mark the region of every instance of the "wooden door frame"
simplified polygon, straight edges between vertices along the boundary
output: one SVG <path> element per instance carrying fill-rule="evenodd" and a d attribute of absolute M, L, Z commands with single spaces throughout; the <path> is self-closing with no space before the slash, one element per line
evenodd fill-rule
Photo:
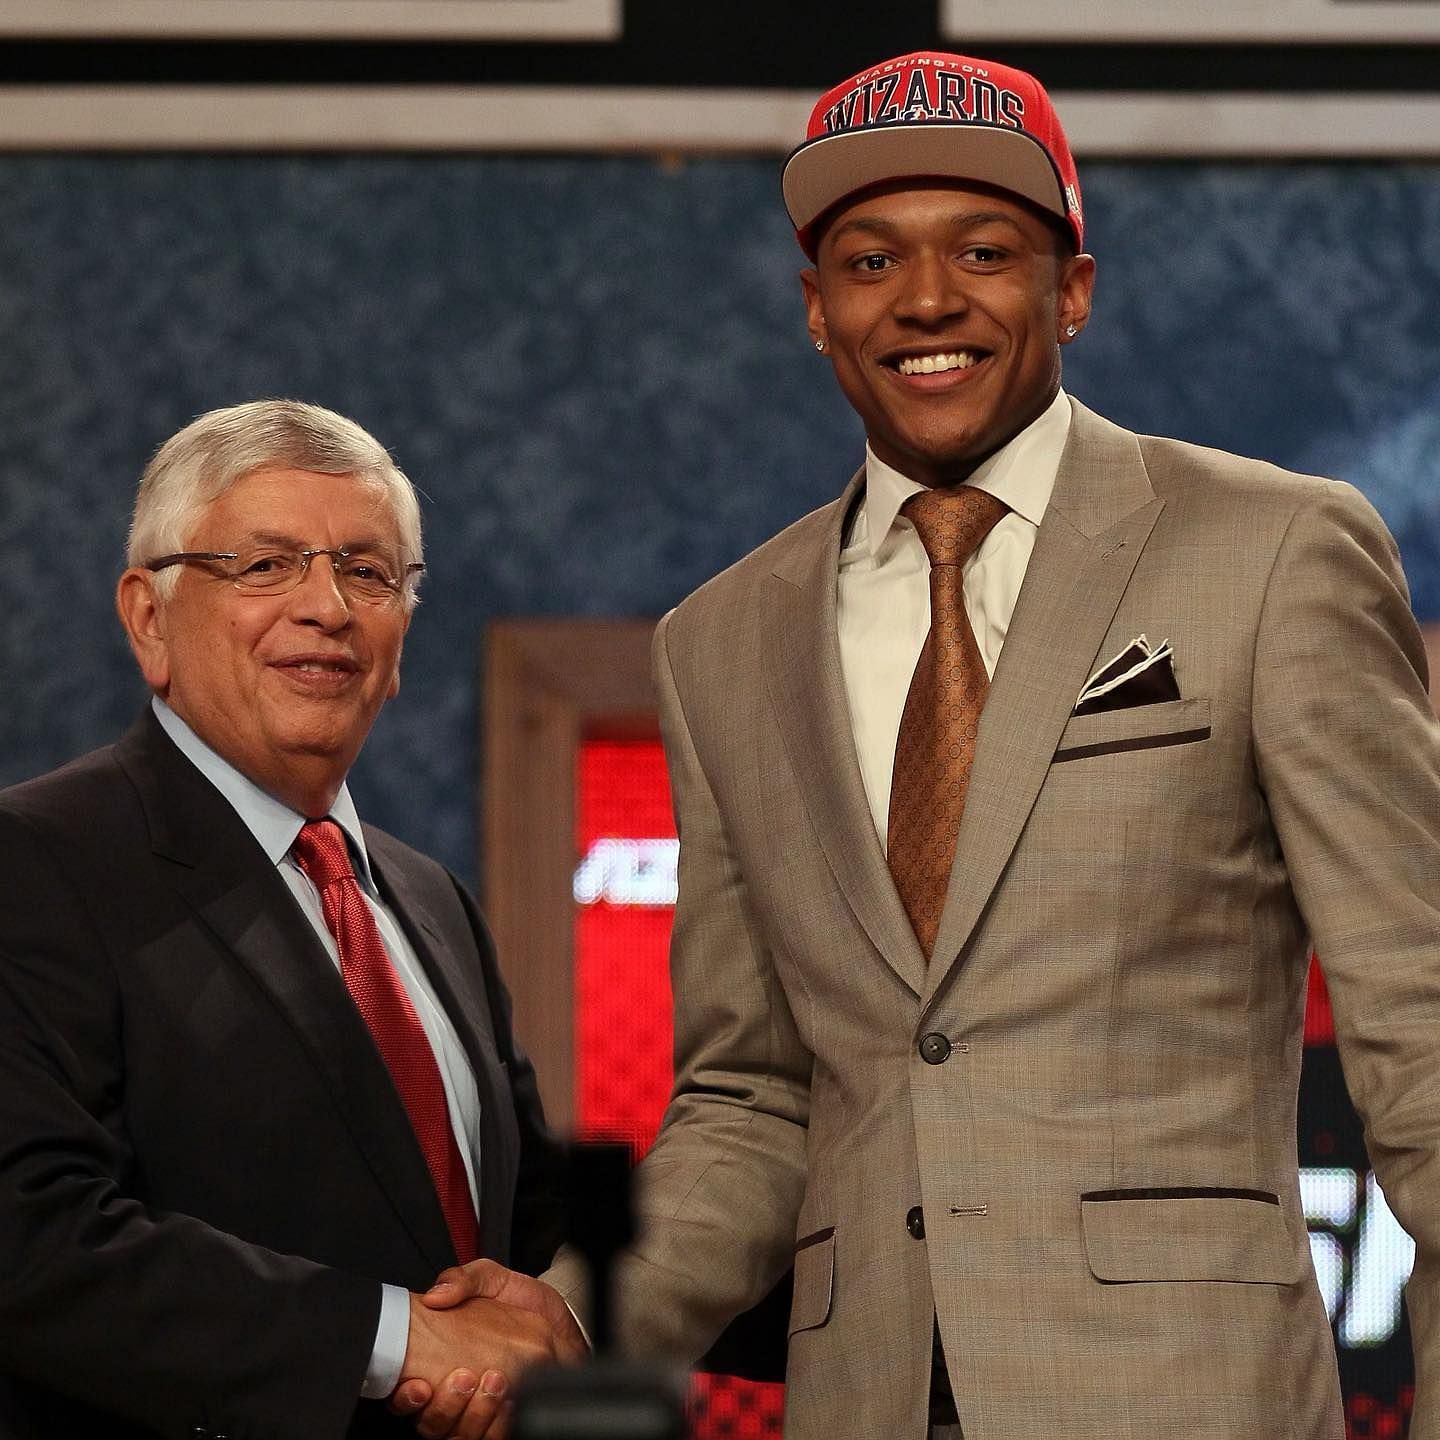
<path fill-rule="evenodd" d="M 485 910 L 514 1002 L 516 1033 L 535 1062 L 548 1121 L 559 1133 L 571 1133 L 574 1125 L 574 928 L 573 875 L 579 860 L 576 838 L 577 762 L 581 741 L 598 738 L 659 738 L 649 659 L 654 620 L 567 619 L 496 620 L 487 627 L 484 662 L 481 750 L 483 758 L 480 800 L 482 892 Z"/>

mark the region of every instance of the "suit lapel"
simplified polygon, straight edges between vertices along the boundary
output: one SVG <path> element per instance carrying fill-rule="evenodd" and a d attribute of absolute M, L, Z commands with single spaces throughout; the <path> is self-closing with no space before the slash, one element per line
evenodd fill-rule
<path fill-rule="evenodd" d="M 875 830 L 857 759 L 840 659 L 836 615 L 838 559 L 845 519 L 863 488 L 863 469 L 836 503 L 823 512 L 775 567 L 771 580 L 772 602 L 766 609 L 768 628 L 765 672 L 773 706 L 811 821 L 834 877 L 862 928 L 901 980 L 918 996 L 924 986 L 925 960 L 896 891 Z"/>
<path fill-rule="evenodd" d="M 500 1132 L 502 1108 L 513 1103 L 504 1089 L 498 1054 L 485 1040 L 493 1034 L 480 960 L 472 942 L 463 944 L 465 937 L 447 937 L 444 926 L 422 899 L 405 868 L 390 859 L 383 840 L 367 828 L 367 845 L 372 871 L 383 898 L 398 919 L 466 1053 L 476 1083 L 482 1126 L 480 1173 L 476 1178 L 480 1202 L 480 1233 L 484 1254 L 504 1253 L 510 1230 L 509 1199 L 514 1190 L 513 1176 L 502 1172 L 513 1156 L 515 1146 L 505 1144 Z"/>
<path fill-rule="evenodd" d="M 931 965 L 924 994 L 929 1005 L 955 966 L 1015 846 L 1049 768 L 1050 760 L 1164 502 L 1154 497 L 1135 435 L 1110 424 L 1072 400 L 1072 427 L 987 700 L 948 894 L 935 949 L 936 963 Z"/>
<path fill-rule="evenodd" d="M 173 884 L 202 925 L 232 953 L 274 1005 L 279 1021 L 295 1031 L 332 1095 L 339 1114 L 416 1245 L 437 1271 L 455 1262 L 448 1232 L 425 1161 L 391 1078 L 338 973 L 279 874 L 232 808 L 176 748 L 149 713 L 121 745 L 120 756 L 143 798 L 155 854 L 167 864 Z"/>

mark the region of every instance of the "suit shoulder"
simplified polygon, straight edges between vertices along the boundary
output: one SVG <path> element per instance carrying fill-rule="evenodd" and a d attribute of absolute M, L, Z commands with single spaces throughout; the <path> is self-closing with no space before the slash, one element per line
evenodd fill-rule
<path fill-rule="evenodd" d="M 1354 485 L 1339 479 L 1288 470 L 1271 462 L 1172 438 L 1140 434 L 1136 437 L 1152 483 L 1167 500 L 1189 494 L 1200 504 L 1217 499 L 1270 509 L 1287 515 L 1313 504 L 1332 505 L 1357 512 L 1374 513 L 1371 505 Z"/>
<path fill-rule="evenodd" d="M 85 754 L 54 770 L 0 790 L 0 816 L 45 830 L 92 827 L 96 818 L 133 799 L 133 789 L 119 764 L 114 744 Z"/>
<path fill-rule="evenodd" d="M 44 953 L 65 953 L 68 962 L 108 968 L 109 942 L 121 928 L 100 918 L 115 906 L 129 906 L 141 880 L 140 870 L 148 853 L 143 812 L 137 795 L 111 747 L 105 747 L 40 776 L 0 790 L 0 861 L 6 872 L 8 894 L 24 902 L 0 906 L 0 937 L 7 952 L 29 948 Z"/>
<path fill-rule="evenodd" d="M 846 502 L 844 495 L 802 516 L 700 586 L 676 606 L 666 621 L 688 623 L 714 612 L 733 612 L 735 606 L 752 601 L 759 585 L 771 574 L 782 570 L 798 556 L 813 552 L 815 547 L 824 544 L 832 528 L 840 524 L 841 516 L 837 513 Z"/>
<path fill-rule="evenodd" d="M 1384 520 L 1360 490 L 1348 481 L 1291 471 L 1265 461 L 1169 439 L 1141 436 L 1140 442 L 1154 489 L 1166 499 L 1168 512 L 1180 523 L 1213 530 L 1218 520 L 1257 561 L 1277 556 L 1293 537 L 1326 537 L 1331 554 L 1364 555 L 1388 572 L 1404 577 L 1398 547 Z"/>

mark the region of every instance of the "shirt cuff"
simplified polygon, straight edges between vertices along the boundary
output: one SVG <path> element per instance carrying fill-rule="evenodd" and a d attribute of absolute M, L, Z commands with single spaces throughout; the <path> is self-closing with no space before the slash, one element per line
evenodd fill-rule
<path fill-rule="evenodd" d="M 590 1335 L 576 1308 L 562 1295 L 561 1298 L 569 1311 L 586 1345 L 592 1356 L 594 1355 L 594 1345 Z"/>
<path fill-rule="evenodd" d="M 382 1301 L 374 1344 L 361 1391 L 362 1399 L 383 1399 L 389 1396 L 399 1383 L 408 1345 L 409 1325 L 409 1291 L 400 1287 L 384 1283 L 382 1287 Z"/>

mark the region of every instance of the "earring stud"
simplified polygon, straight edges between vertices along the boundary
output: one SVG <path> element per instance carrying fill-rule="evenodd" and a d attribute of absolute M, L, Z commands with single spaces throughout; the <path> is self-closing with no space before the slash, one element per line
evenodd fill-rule
<path fill-rule="evenodd" d="M 826 342 L 823 340 L 816 340 L 814 344 L 816 351 L 822 353 L 826 350 Z"/>
<path fill-rule="evenodd" d="M 1072 323 L 1067 325 L 1065 332 L 1066 336 L 1072 338 L 1079 333 L 1077 326 Z"/>

